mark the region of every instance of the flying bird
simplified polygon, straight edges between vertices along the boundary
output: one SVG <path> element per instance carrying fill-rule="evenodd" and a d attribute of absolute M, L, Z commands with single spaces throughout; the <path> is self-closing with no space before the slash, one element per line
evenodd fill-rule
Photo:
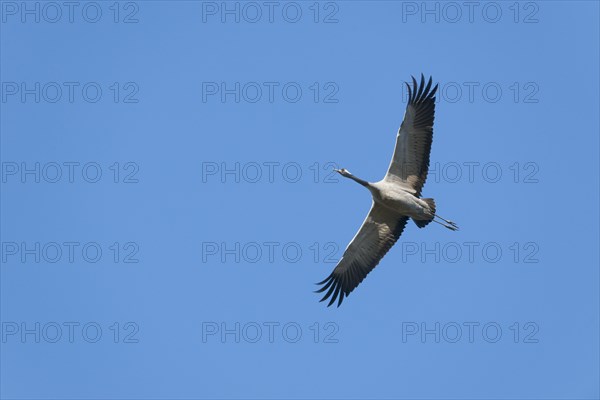
<path fill-rule="evenodd" d="M 427 178 L 432 140 L 437 84 L 431 90 L 432 78 L 426 84 L 422 74 L 420 84 L 412 76 L 412 87 L 407 83 L 409 98 L 403 121 L 398 131 L 394 153 L 386 175 L 381 181 L 372 183 L 361 179 L 353 175 L 346 169 L 334 170 L 342 176 L 353 180 L 368 189 L 372 196 L 372 206 L 362 225 L 346 249 L 341 259 L 330 275 L 316 285 L 323 285 L 316 293 L 326 292 L 321 301 L 331 298 L 328 307 L 338 300 L 338 308 L 344 300 L 376 266 L 400 237 L 410 217 L 420 229 L 433 221 L 451 230 L 458 230 L 458 226 L 453 222 L 437 215 L 434 198 L 421 198 L 421 192 Z"/>

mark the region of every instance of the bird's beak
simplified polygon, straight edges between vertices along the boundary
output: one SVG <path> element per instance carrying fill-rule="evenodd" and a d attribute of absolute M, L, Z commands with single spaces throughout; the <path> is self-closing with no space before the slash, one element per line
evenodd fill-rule
<path fill-rule="evenodd" d="M 340 173 L 341 170 L 337 169 L 334 168 L 334 171 Z"/>

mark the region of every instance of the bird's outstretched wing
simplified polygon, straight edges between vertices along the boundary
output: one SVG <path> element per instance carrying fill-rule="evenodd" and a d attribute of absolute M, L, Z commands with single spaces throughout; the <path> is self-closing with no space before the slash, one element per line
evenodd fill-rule
<path fill-rule="evenodd" d="M 432 140 L 435 108 L 435 95 L 438 85 L 431 89 L 432 81 L 431 76 L 426 86 L 423 74 L 419 86 L 412 76 L 412 87 L 407 83 L 409 98 L 403 121 L 398 132 L 395 149 L 389 168 L 384 180 L 393 181 L 402 186 L 407 191 L 419 197 L 423 186 L 427 178 Z"/>
<path fill-rule="evenodd" d="M 345 297 L 349 295 L 376 266 L 401 235 L 409 217 L 400 215 L 374 202 L 370 211 L 359 230 L 344 252 L 343 256 L 331 274 L 324 281 L 317 283 L 324 286 L 316 292 L 318 293 L 328 290 L 321 301 L 331 297 L 328 307 L 338 299 L 338 308 Z"/>

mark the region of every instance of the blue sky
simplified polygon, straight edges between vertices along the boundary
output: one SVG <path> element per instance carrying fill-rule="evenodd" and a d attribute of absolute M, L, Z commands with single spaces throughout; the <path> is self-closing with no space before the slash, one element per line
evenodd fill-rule
<path fill-rule="evenodd" d="M 0 30 L 1 228 L 1 397 L 6 398 L 183 398 L 599 398 L 599 342 L 598 205 L 599 9 L 598 2 L 474 2 L 471 8 L 463 3 L 364 1 L 262 3 L 177 1 L 43 3 L 2 1 Z M 358 185 L 330 174 L 334 164 L 372 182 L 384 177 L 407 100 L 403 82 L 422 72 L 439 83 L 430 175 L 422 195 L 436 198 L 439 214 L 460 224 L 459 233 L 431 225 L 421 231 L 410 222 L 399 242 L 339 309 L 325 307 L 311 290 L 328 275 L 370 208 L 369 194 Z"/>

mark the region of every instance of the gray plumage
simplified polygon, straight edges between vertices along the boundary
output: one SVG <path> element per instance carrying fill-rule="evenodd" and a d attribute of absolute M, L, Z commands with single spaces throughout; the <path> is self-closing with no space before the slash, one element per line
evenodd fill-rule
<path fill-rule="evenodd" d="M 409 218 L 412 218 L 418 227 L 422 228 L 433 221 L 453 230 L 459 229 L 456 224 L 437 215 L 434 199 L 427 198 L 419 198 L 427 177 L 432 139 L 437 85 L 432 89 L 432 78 L 426 83 L 422 74 L 420 85 L 412 76 L 412 87 L 407 83 L 409 98 L 404 118 L 397 135 L 395 150 L 386 175 L 380 182 L 370 183 L 356 177 L 345 169 L 335 170 L 341 175 L 355 181 L 368 189 L 372 193 L 373 202 L 370 210 L 361 227 L 346 249 L 341 259 L 330 275 L 317 285 L 323 285 L 317 292 L 326 292 L 321 301 L 331 298 L 328 307 L 338 300 L 338 308 L 344 300 L 375 267 L 400 237 Z M 442 221 L 435 220 L 436 216 Z"/>

